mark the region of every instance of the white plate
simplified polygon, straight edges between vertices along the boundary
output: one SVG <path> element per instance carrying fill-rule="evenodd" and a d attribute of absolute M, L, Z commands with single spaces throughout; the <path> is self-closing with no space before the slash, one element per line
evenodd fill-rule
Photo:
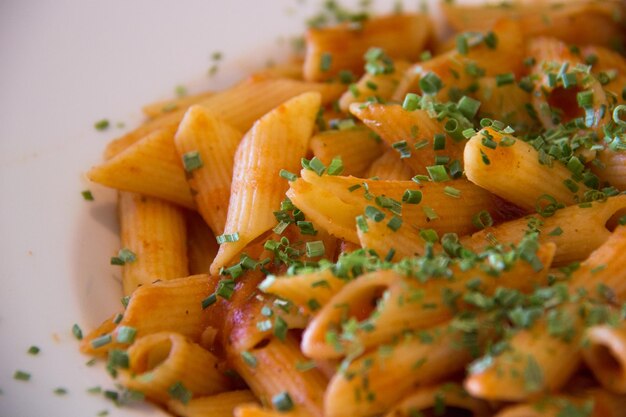
<path fill-rule="evenodd" d="M 113 192 L 85 181 L 82 175 L 92 165 L 98 162 L 106 142 L 139 123 L 142 104 L 173 96 L 176 85 L 185 85 L 191 92 L 230 84 L 271 59 L 289 52 L 288 36 L 301 32 L 305 18 L 318 9 L 320 1 L 310 0 L 116 0 L 100 1 L 78 0 L 1 0 L 0 5 L 0 270 L 0 417 L 66 416 L 93 416 L 105 409 L 113 416 L 165 415 L 148 407 L 118 408 L 100 395 L 88 394 L 86 389 L 97 385 L 109 390 L 115 385 L 101 367 L 88 367 L 70 330 L 76 322 L 86 331 L 93 328 L 118 308 L 121 295 L 119 269 L 109 265 L 109 257 L 118 249 Z M 208 77 L 212 52 L 223 51 L 224 58 L 215 77 Z M 93 123 L 106 117 L 113 125 L 105 132 L 95 131 Z M 30 382 L 15 381 L 12 374 L 19 369 L 32 374 Z M 81 198 L 81 190 L 91 189 L 96 200 L 88 203 Z M 390 10 L 395 1 L 378 0 L 380 8 Z M 42 348 L 38 356 L 26 354 L 31 344 Z M 52 391 L 61 386 L 69 391 L 65 396 L 55 396 Z M 418 0 L 407 2 L 406 10 L 415 10 Z M 121 121 L 127 128 L 115 127 Z"/>

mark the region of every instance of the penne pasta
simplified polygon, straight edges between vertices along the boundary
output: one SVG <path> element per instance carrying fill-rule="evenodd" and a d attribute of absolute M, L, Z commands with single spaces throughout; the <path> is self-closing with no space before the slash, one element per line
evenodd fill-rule
<path fill-rule="evenodd" d="M 318 28 L 310 28 L 305 34 L 306 46 L 306 53 L 303 71 L 305 80 L 312 81 L 328 80 L 338 75 L 340 71 L 350 71 L 358 75 L 362 74 L 365 61 L 363 57 L 370 47 L 379 47 L 392 58 L 399 58 L 409 60 L 416 60 L 430 39 L 432 30 L 430 21 L 425 15 L 417 14 L 402 14 L 375 18 L 360 22 L 357 26 L 347 23 L 332 27 Z"/>
<path fill-rule="evenodd" d="M 232 385 L 230 380 L 219 369 L 219 358 L 181 335 L 171 332 L 164 332 L 151 334 L 138 339 L 128 350 L 128 369 L 120 369 L 120 377 L 124 384 L 131 389 L 143 392 L 145 396 L 156 402 L 166 403 L 176 395 L 176 388 L 185 390 L 192 396 L 203 396 L 215 394 L 225 391 Z"/>
<path fill-rule="evenodd" d="M 215 237 L 202 218 L 196 213 L 192 212 L 188 212 L 186 217 L 187 223 L 187 257 L 189 261 L 189 271 L 191 275 L 205 274 L 209 274 L 210 270 L 210 266 L 214 258 L 217 253 L 218 247 Z"/>
<path fill-rule="evenodd" d="M 174 128 L 164 128 L 153 132 L 115 156 L 98 166 L 94 167 L 87 173 L 87 177 L 92 181 L 120 190 L 133 192 L 162 199 L 185 207 L 194 209 L 195 205 L 190 188 L 186 183 L 184 170 L 173 143 Z"/>
<path fill-rule="evenodd" d="M 532 227 L 540 230 L 539 241 L 544 242 L 552 242 L 556 244 L 556 252 L 554 258 L 554 264 L 558 266 L 569 264 L 576 261 L 582 261 L 609 238 L 617 220 L 626 213 L 626 196 L 619 195 L 609 198 L 605 201 L 596 201 L 588 207 L 570 206 L 557 211 L 553 216 L 543 218 L 537 215 L 528 216 L 486 228 L 470 236 L 465 236 L 460 239 L 461 244 L 475 251 L 481 251 L 495 242 L 504 243 L 518 243 Z"/>
<path fill-rule="evenodd" d="M 626 393 L 626 330 L 623 322 L 616 326 L 602 325 L 589 328 L 585 333 L 583 356 L 586 364 L 603 386 L 612 392 L 622 394 Z"/>
<path fill-rule="evenodd" d="M 342 175 L 349 175 L 362 176 L 370 165 L 382 153 L 382 146 L 379 139 L 375 138 L 369 129 L 359 127 L 346 130 L 330 130 L 318 133 L 313 136 L 310 141 L 310 146 L 314 156 L 321 160 L 327 167 L 335 157 L 340 157 L 343 165 Z"/>
<path fill-rule="evenodd" d="M 208 110 L 200 106 L 192 106 L 186 113 L 180 124 L 174 139 L 175 145 L 179 156 L 184 163 L 188 183 L 193 195 L 198 210 L 216 236 L 223 233 L 225 224 L 229 201 L 235 152 L 243 134 L 216 117 Z"/>
<path fill-rule="evenodd" d="M 158 280 L 166 280 L 188 276 L 189 272 L 187 257 L 187 233 L 185 221 L 185 215 L 181 208 L 158 199 L 127 192 L 119 192 L 119 208 L 121 247 L 131 252 L 133 259 L 125 260 L 117 258 L 123 263 L 122 270 L 122 282 L 125 295 L 130 295 L 137 287 L 148 284 Z"/>
<path fill-rule="evenodd" d="M 426 174 L 429 166 L 438 165 L 436 157 L 448 157 L 450 162 L 457 160 L 462 161 L 462 157 L 465 140 L 454 139 L 444 131 L 444 123 L 430 116 L 426 110 L 415 110 L 411 111 L 405 110 L 402 106 L 395 104 L 386 105 L 374 103 L 365 105 L 353 104 L 350 108 L 351 113 L 362 121 L 382 138 L 387 145 L 396 149 L 400 155 L 402 162 L 411 168 L 414 173 Z M 435 135 L 444 135 L 443 139 L 444 145 L 440 150 L 435 150 L 434 143 Z"/>
<path fill-rule="evenodd" d="M 210 269 L 215 274 L 250 242 L 274 226 L 275 222 L 273 211 L 279 208 L 288 187 L 287 181 L 283 181 L 279 176 L 280 170 L 296 171 L 305 152 L 312 132 L 316 114 L 320 105 L 320 95 L 316 93 L 307 93 L 296 97 L 279 106 L 259 120 L 243 139 L 236 153 L 233 171 L 233 179 L 227 219 L 224 234 L 237 237 L 221 244 L 217 255 Z M 259 154 L 272 155 L 271 160 L 260 161 L 255 157 Z"/>
<path fill-rule="evenodd" d="M 274 108 L 289 99 L 306 92 L 317 92 L 321 94 L 323 104 L 327 104 L 339 98 L 343 91 L 343 86 L 336 84 L 325 83 L 321 84 L 310 83 L 284 78 L 269 78 L 265 76 L 251 77 L 250 78 L 228 89 L 215 94 L 197 104 L 205 108 L 238 130 L 244 132 L 251 128 L 255 121 Z M 155 130 L 164 128 L 175 131 L 186 111 L 178 110 L 148 123 L 110 143 L 105 152 L 107 160 Z"/>
<path fill-rule="evenodd" d="M 230 391 L 210 396 L 193 398 L 186 405 L 179 401 L 173 400 L 167 401 L 168 409 L 177 415 L 184 417 L 232 417 L 235 409 L 241 404 L 250 403 L 252 404 L 256 402 L 256 398 L 252 392 L 248 390 L 239 390 L 235 391 Z"/>
<path fill-rule="evenodd" d="M 197 94 L 179 97 L 172 99 L 160 101 L 149 104 L 142 107 L 142 111 L 144 115 L 150 118 L 157 118 L 165 114 L 178 110 L 183 111 L 187 109 L 191 106 L 206 99 L 215 93 L 213 92 L 210 91 Z"/>
<path fill-rule="evenodd" d="M 528 211 L 553 212 L 561 205 L 572 205 L 583 201 L 583 193 L 589 189 L 582 183 L 577 183 L 572 171 L 556 161 L 550 165 L 540 164 L 538 152 L 529 144 L 491 128 L 486 128 L 477 133 L 468 141 L 464 151 L 465 172 L 469 180 L 479 186 Z"/>

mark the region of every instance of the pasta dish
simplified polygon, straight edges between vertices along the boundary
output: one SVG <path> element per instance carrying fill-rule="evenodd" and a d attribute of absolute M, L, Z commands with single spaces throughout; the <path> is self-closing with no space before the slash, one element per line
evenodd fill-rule
<path fill-rule="evenodd" d="M 178 416 L 303 417 L 551 416 L 555 417 L 626 416 L 626 25 L 626 6 L 620 1 L 581 0 L 562 2 L 527 0 L 496 5 L 468 6 L 442 1 L 443 14 L 455 33 L 447 39 L 437 39 L 430 15 L 398 11 L 380 16 L 345 10 L 331 1 L 305 32 L 303 55 L 253 74 L 232 87 L 148 105 L 145 123 L 107 145 L 103 161 L 86 174 L 92 181 L 117 189 L 121 244 L 110 263 L 122 269 L 124 295 L 119 311 L 84 336 L 76 329 L 84 353 L 106 359 L 107 369 L 125 388 L 124 397 L 145 398 Z"/>

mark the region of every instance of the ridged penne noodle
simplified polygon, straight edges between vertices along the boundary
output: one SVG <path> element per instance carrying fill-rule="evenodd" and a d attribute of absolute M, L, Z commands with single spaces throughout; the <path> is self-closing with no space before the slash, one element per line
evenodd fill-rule
<path fill-rule="evenodd" d="M 483 70 L 486 77 L 511 72 L 517 74 L 522 71 L 522 61 L 524 57 L 524 49 L 522 33 L 519 23 L 511 20 L 503 20 L 496 23 L 493 27 L 493 32 L 497 38 L 497 44 L 492 48 L 482 42 L 478 45 L 471 47 L 465 56 L 455 49 L 427 61 L 415 64 L 407 70 L 393 97 L 395 101 L 401 102 L 407 93 L 422 91 L 419 87 L 419 80 L 428 73 L 435 73 L 444 85 L 436 95 L 443 101 L 447 101 L 450 87 L 455 87 L 462 90 L 467 89 L 477 78 L 472 71 L 467 70 L 468 65 L 477 66 Z M 482 26 L 480 30 L 484 31 L 486 26 Z"/>
<path fill-rule="evenodd" d="M 317 417 L 323 416 L 322 407 L 322 401 L 327 382 L 326 378 L 315 368 L 302 371 L 297 369 L 297 364 L 304 364 L 311 361 L 301 353 L 296 339 L 289 334 L 284 341 L 271 337 L 248 351 L 247 361 L 242 355 L 243 351 L 227 348 L 229 363 L 246 382 L 261 402 L 270 404 L 273 397 L 284 392 L 288 393 L 294 404 L 296 410 L 300 409 L 312 416 Z"/>
<path fill-rule="evenodd" d="M 236 153 L 233 171 L 233 179 L 227 219 L 224 234 L 239 236 L 231 241 L 222 243 L 211 268 L 212 273 L 216 273 L 250 242 L 274 226 L 276 222 L 273 212 L 278 209 L 288 187 L 288 182 L 279 176 L 281 169 L 293 172 L 298 170 L 301 159 L 305 154 L 320 104 L 320 95 L 316 93 L 305 93 L 282 104 L 259 120 L 255 125 L 243 138 Z M 264 155 L 265 159 L 261 161 L 258 155 Z"/>
<path fill-rule="evenodd" d="M 142 107 L 142 111 L 148 118 L 156 118 L 176 110 L 187 110 L 189 107 L 202 101 L 214 94 L 214 92 L 210 91 L 208 92 L 204 92 L 197 94 L 180 97 L 174 99 L 164 100 L 148 104 Z"/>
<path fill-rule="evenodd" d="M 419 191 L 423 194 L 420 204 L 402 204 L 401 222 L 419 228 L 431 228 L 440 233 L 454 232 L 460 234 L 467 234 L 477 227 L 472 222 L 473 217 L 482 210 L 489 211 L 494 219 L 500 218 L 498 203 L 492 195 L 464 180 L 455 180 L 447 182 L 427 182 L 419 185 L 412 181 L 386 181 L 366 180 L 353 177 L 329 176 L 319 176 L 308 169 L 301 172 L 302 179 L 292 182 L 287 195 L 306 216 L 333 235 L 354 243 L 359 242 L 356 230 L 356 216 L 363 215 L 368 206 L 376 207 L 386 214 L 384 220 L 386 225 L 394 214 L 377 205 L 374 198 L 383 196 L 393 199 L 399 203 L 407 190 Z M 460 192 L 458 198 L 445 194 L 446 187 L 452 187 Z M 450 201 L 455 201 L 455 205 L 450 205 Z M 350 187 L 359 187 L 351 191 Z"/>
<path fill-rule="evenodd" d="M 154 131 L 110 159 L 99 165 L 90 169 L 87 176 L 90 180 L 117 189 L 155 197 L 181 205 L 188 208 L 194 208 L 195 206 L 191 191 L 185 179 L 185 173 L 182 163 L 174 146 L 173 137 L 175 128 L 169 127 Z"/>
<path fill-rule="evenodd" d="M 339 101 L 339 106 L 342 111 L 348 112 L 351 104 L 368 100 L 371 96 L 380 102 L 384 102 L 392 98 L 393 94 L 402 78 L 404 73 L 409 67 L 409 62 L 402 60 L 397 60 L 393 62 L 393 72 L 381 74 L 372 74 L 367 72 L 342 95 Z"/>
<path fill-rule="evenodd" d="M 584 118 L 588 126 L 598 129 L 610 117 L 606 111 L 608 100 L 605 92 L 600 82 L 593 77 L 588 76 L 582 71 L 573 70 L 575 66 L 582 63 L 582 57 L 572 52 L 567 44 L 556 39 L 540 37 L 532 39 L 528 42 L 527 53 L 537 62 L 530 73 L 540 81 L 535 83 L 532 98 L 532 103 L 538 118 L 546 129 L 553 128 L 560 123 L 568 122 L 579 117 Z M 592 91 L 592 101 L 588 106 L 590 110 L 585 109 L 578 102 L 578 93 L 584 91 Z M 561 84 L 553 79 L 559 71 L 563 72 Z M 565 75 L 573 76 L 566 86 L 564 79 Z M 592 117 L 590 121 L 586 120 L 589 110 Z M 568 68 L 564 72 L 561 68 Z"/>
<path fill-rule="evenodd" d="M 203 396 L 215 394 L 226 391 L 232 386 L 232 382 L 219 368 L 220 359 L 210 352 L 181 335 L 173 332 L 161 332 L 139 338 L 128 350 L 129 368 L 120 370 L 121 381 L 129 388 L 143 393 L 147 398 L 163 404 L 168 402 L 171 398 L 171 390 L 178 384 L 182 385 L 192 396 Z"/>
<path fill-rule="evenodd" d="M 324 402 L 325 417 L 341 417 L 348 416 L 361 417 L 377 415 L 389 409 L 418 386 L 430 385 L 435 381 L 439 381 L 461 370 L 471 359 L 471 355 L 461 342 L 460 333 L 444 325 L 432 329 L 427 332 L 429 338 L 412 335 L 401 336 L 401 341 L 384 349 L 372 350 L 349 364 L 346 369 L 335 374 L 328 386 Z"/>
<path fill-rule="evenodd" d="M 587 366 L 606 389 L 616 393 L 626 394 L 626 325 L 622 322 L 616 326 L 602 325 L 589 328 L 585 333 L 583 357 Z"/>
<path fill-rule="evenodd" d="M 193 398 L 186 405 L 179 401 L 173 400 L 167 401 L 168 409 L 177 415 L 183 417 L 233 417 L 233 412 L 239 405 L 248 403 L 255 404 L 256 398 L 250 390 L 238 390 L 225 392 L 209 396 Z"/>
<path fill-rule="evenodd" d="M 588 188 L 582 183 L 573 183 L 578 188 L 575 193 L 566 185 L 565 180 L 572 181 L 573 173 L 558 161 L 553 161 L 552 166 L 544 165 L 539 162 L 538 152 L 529 144 L 517 139 L 510 135 L 498 132 L 491 128 L 486 128 L 477 133 L 467 142 L 464 153 L 465 173 L 470 181 L 504 199 L 528 211 L 544 211 L 544 205 L 572 205 L 582 201 L 583 194 Z M 496 144 L 495 149 L 484 143 L 487 138 Z M 502 138 L 508 138 L 508 142 L 505 147 L 502 143 Z"/>
<path fill-rule="evenodd" d="M 524 401 L 543 393 L 554 392 L 562 388 L 581 364 L 580 339 L 584 324 L 582 319 L 577 313 L 573 305 L 558 312 L 571 318 L 568 324 L 571 328 L 571 334 L 567 338 L 555 336 L 549 333 L 547 320 L 543 317 L 533 323 L 531 328 L 516 333 L 509 341 L 509 347 L 505 352 L 494 358 L 492 364 L 486 369 L 468 375 L 464 383 L 464 387 L 472 396 L 489 400 L 516 401 Z M 532 372 L 541 377 L 527 377 Z"/>
<path fill-rule="evenodd" d="M 483 77 L 477 80 L 478 90 L 474 93 L 474 97 L 481 102 L 478 114 L 480 118 L 488 118 L 501 121 L 506 125 L 511 126 L 517 132 L 527 132 L 537 126 L 538 121 L 530 113 L 527 106 L 530 106 L 532 97 L 530 93 L 524 90 L 514 83 L 497 86 L 497 81 L 495 77 Z"/>
<path fill-rule="evenodd" d="M 624 22 L 618 17 L 624 13 L 624 7 L 619 1 L 607 0 L 600 1 L 590 0 L 559 2 L 561 1 L 548 1 L 525 0 L 506 3 L 506 7 L 494 3 L 473 5 L 447 2 L 442 3 L 442 9 L 447 20 L 456 31 L 479 31 L 491 26 L 500 19 L 505 18 L 515 19 L 519 21 L 525 37 L 540 36 L 554 36 L 569 44 L 599 44 L 608 45 L 616 39 L 623 38 Z M 586 30 L 579 30 L 582 26 Z"/>
<path fill-rule="evenodd" d="M 553 335 L 549 329 L 547 319 L 543 317 L 534 323 L 529 329 L 518 332 L 509 341 L 509 348 L 493 360 L 492 364 L 485 369 L 470 375 L 466 380 L 464 386 L 473 395 L 484 399 L 523 401 L 540 392 L 557 390 L 562 387 L 577 369 L 581 361 L 581 342 L 584 324 L 583 317 L 572 303 L 556 313 L 568 316 L 568 329 L 567 337 Z M 608 287 L 617 300 L 626 298 L 626 260 L 621 255 L 626 247 L 626 227 L 621 226 L 616 229 L 608 240 L 591 254 L 572 274 L 570 280 L 572 291 L 584 289 L 591 294 L 597 293 L 600 284 Z M 530 390 L 525 378 L 520 378 L 528 368 L 534 368 L 533 372 L 542 377 L 534 382 Z"/>
<path fill-rule="evenodd" d="M 122 271 L 122 282 L 125 295 L 130 295 L 137 287 L 151 283 L 157 280 L 166 280 L 189 276 L 189 271 L 187 257 L 187 241 L 185 215 L 182 209 L 170 203 L 155 198 L 127 192 L 119 192 L 119 210 L 121 247 L 131 251 L 136 259 L 123 262 Z"/>
<path fill-rule="evenodd" d="M 374 161 L 371 164 L 365 176 L 367 178 L 371 178 L 375 177 L 381 180 L 395 180 L 408 181 L 413 177 L 411 168 L 409 167 L 401 160 L 397 151 L 391 149 L 386 151 Z"/>
<path fill-rule="evenodd" d="M 235 153 L 243 134 L 216 117 L 206 108 L 197 105 L 189 108 L 179 126 L 174 139 L 175 145 L 179 156 L 183 161 L 187 154 L 200 159 L 195 165 L 187 169 L 187 179 L 196 203 L 197 209 L 216 236 L 223 234 L 227 214 Z"/>
<path fill-rule="evenodd" d="M 618 195 L 603 201 L 592 202 L 590 207 L 569 206 L 557 211 L 553 216 L 544 218 L 537 215 L 533 215 L 503 223 L 492 227 L 488 227 L 470 236 L 462 237 L 460 241 L 466 247 L 478 252 L 493 244 L 494 240 L 500 243 L 516 243 L 520 241 L 528 230 L 531 222 L 535 223 L 535 227 L 541 231 L 539 238 L 539 242 L 552 242 L 556 244 L 556 252 L 554 258 L 554 264 L 558 266 L 565 265 L 575 261 L 582 261 L 605 242 L 612 235 L 610 230 L 614 227 L 617 219 L 626 214 L 626 196 Z"/>
<path fill-rule="evenodd" d="M 425 329 L 452 319 L 456 308 L 469 309 L 463 303 L 453 306 L 446 303 L 443 294 L 461 294 L 466 291 L 468 282 L 474 279 L 479 279 L 482 293 L 492 295 L 498 287 L 513 288 L 527 293 L 535 286 L 545 285 L 549 266 L 555 249 L 552 243 L 539 248 L 537 256 L 543 266 L 542 271 L 535 271 L 528 262 L 518 261 L 509 269 L 495 276 L 477 267 L 464 271 L 456 267 L 452 268 L 452 276 L 433 278 L 424 282 L 393 271 L 378 271 L 363 275 L 345 285 L 334 297 L 330 299 L 313 319 L 303 334 L 302 348 L 305 355 L 318 359 L 342 357 L 354 345 L 367 349 L 389 341 L 392 337 L 405 331 Z M 341 322 L 355 317 L 361 322 L 366 321 L 370 325 L 365 328 L 353 331 L 347 343 L 329 343 L 326 332 L 341 328 Z"/>
<path fill-rule="evenodd" d="M 411 168 L 414 173 L 426 174 L 426 167 L 436 165 L 435 156 L 447 156 L 451 161 L 458 160 L 462 161 L 463 150 L 465 141 L 458 141 L 451 138 L 444 130 L 444 123 L 430 117 L 426 110 L 418 110 L 409 111 L 397 104 L 383 104 L 373 103 L 365 105 L 356 103 L 350 106 L 350 112 L 362 121 L 375 132 L 390 146 L 405 141 L 405 151 L 409 156 L 402 158 L 402 162 Z M 435 150 L 433 144 L 435 134 L 445 134 L 445 149 Z M 420 148 L 415 148 L 419 142 Z"/>
<path fill-rule="evenodd" d="M 342 70 L 347 70 L 359 75 L 363 72 L 363 66 L 365 62 L 363 56 L 370 47 L 380 47 L 392 58 L 400 58 L 408 60 L 416 60 L 426 45 L 430 41 L 432 29 L 430 20 L 426 15 L 418 14 L 397 14 L 370 19 L 363 22 L 356 27 L 348 22 L 333 27 L 317 28 L 310 28 L 305 35 L 306 43 L 306 55 L 303 70 L 305 80 L 312 81 L 327 80 L 335 76 Z"/>
<path fill-rule="evenodd" d="M 188 212 L 186 217 L 187 221 L 187 255 L 189 263 L 189 272 L 191 275 L 204 274 L 209 274 L 210 270 L 210 266 L 218 250 L 218 245 L 212 232 L 204 221 L 201 216 L 194 212 Z"/>
<path fill-rule="evenodd" d="M 341 279 L 334 275 L 330 269 L 328 269 L 318 272 L 306 273 L 290 276 L 270 277 L 261 285 L 264 292 L 272 294 L 292 302 L 306 313 L 315 313 L 323 306 L 346 284 L 347 280 Z"/>
<path fill-rule="evenodd" d="M 370 130 L 362 127 L 345 130 L 330 130 L 319 133 L 313 136 L 310 141 L 310 147 L 314 155 L 319 159 L 327 166 L 331 163 L 332 159 L 338 156 L 341 157 L 343 168 L 342 175 L 349 175 L 362 176 L 374 160 L 382 153 L 383 149 L 379 139 L 375 138 Z"/>
<path fill-rule="evenodd" d="M 208 310 L 202 310 L 202 301 L 214 291 L 219 280 L 206 275 L 198 275 L 166 281 L 162 281 L 140 287 L 132 295 L 120 321 L 114 324 L 110 321 L 106 321 L 101 327 L 93 331 L 84 338 L 81 343 L 81 352 L 91 354 L 106 354 L 110 349 L 128 346 L 116 339 L 121 328 L 133 328 L 136 338 L 159 332 L 176 332 L 194 341 L 199 341 L 203 331 L 216 317 L 211 317 Z M 103 344 L 93 344 L 94 340 L 111 334 L 110 342 Z"/>
<path fill-rule="evenodd" d="M 309 83 L 290 79 L 278 78 L 269 78 L 265 76 L 251 77 L 229 89 L 216 93 L 198 104 L 210 111 L 225 122 L 242 132 L 247 131 L 255 121 L 268 112 L 288 99 L 307 92 L 319 92 L 322 96 L 322 103 L 327 104 L 339 98 L 344 89 L 343 85 L 326 83 Z M 137 129 L 115 140 L 108 145 L 105 155 L 107 159 L 112 157 L 142 138 L 157 129 L 166 128 L 175 130 L 185 114 L 185 110 L 179 110 L 148 122 Z"/>
<path fill-rule="evenodd" d="M 451 383 L 441 384 L 442 385 L 424 387 L 418 388 L 406 397 L 397 405 L 385 414 L 385 417 L 411 417 L 422 413 L 423 415 L 438 414 L 443 416 L 455 414 L 467 415 L 469 417 L 486 417 L 492 415 L 491 408 L 486 402 L 472 397 L 459 385 Z"/>

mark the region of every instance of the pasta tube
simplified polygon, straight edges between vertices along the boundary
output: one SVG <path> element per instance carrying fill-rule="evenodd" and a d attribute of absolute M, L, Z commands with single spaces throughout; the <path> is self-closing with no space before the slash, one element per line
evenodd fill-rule
<path fill-rule="evenodd" d="M 596 378 L 601 382 L 604 387 L 613 392 L 622 394 L 626 393 L 626 327 L 623 321 L 617 326 L 602 325 L 589 328 L 585 333 L 585 342 L 583 351 L 583 355 L 585 362 Z"/>
<path fill-rule="evenodd" d="M 282 169 L 293 172 L 297 170 L 301 159 L 305 155 L 321 100 L 319 93 L 305 93 L 284 103 L 260 119 L 246 135 L 239 146 L 235 158 L 228 214 L 224 234 L 232 237 L 222 243 L 210 270 L 215 274 L 250 242 L 274 226 L 276 221 L 273 212 L 278 209 L 288 187 L 288 183 L 280 178 L 279 173 Z M 262 162 L 257 155 L 265 155 Z"/>
<path fill-rule="evenodd" d="M 306 43 L 306 53 L 303 71 L 305 80 L 312 81 L 328 80 L 343 70 L 351 71 L 356 74 L 362 74 L 364 62 L 363 56 L 370 47 L 378 47 L 382 49 L 392 58 L 402 58 L 410 61 L 416 60 L 427 43 L 430 39 L 432 28 L 430 20 L 426 15 L 418 14 L 399 14 L 374 18 L 361 23 L 356 27 L 348 23 L 341 24 L 335 27 L 315 28 L 309 29 L 305 35 Z"/>
<path fill-rule="evenodd" d="M 419 413 L 428 415 L 433 413 L 441 415 L 446 415 L 451 412 L 454 413 L 460 413 L 473 417 L 483 417 L 492 416 L 491 407 L 485 402 L 481 400 L 473 398 L 460 386 L 452 383 L 437 385 L 418 388 L 385 414 L 385 417 L 411 417 Z"/>
<path fill-rule="evenodd" d="M 147 197 L 127 192 L 119 192 L 119 205 L 120 231 L 122 247 L 131 251 L 135 255 L 135 260 L 124 262 L 122 269 L 124 295 L 129 295 L 139 286 L 149 284 L 157 280 L 166 280 L 189 276 L 187 257 L 187 241 L 185 219 L 182 209 L 171 204 L 152 197 Z"/>
<path fill-rule="evenodd" d="M 397 180 L 406 181 L 412 179 L 412 171 L 399 157 L 397 151 L 393 150 L 387 150 L 371 164 L 365 176 L 367 178 L 378 178 L 381 180 Z"/>
<path fill-rule="evenodd" d="M 230 391 L 210 396 L 193 398 L 186 405 L 179 401 L 172 400 L 167 403 L 169 410 L 182 417 L 232 417 L 234 411 L 239 405 L 247 403 L 255 403 L 257 399 L 250 390 L 238 390 L 236 391 Z"/>
<path fill-rule="evenodd" d="M 142 107 L 142 111 L 148 118 L 156 118 L 177 110 L 181 110 L 183 111 L 187 109 L 191 106 L 206 99 L 215 93 L 210 91 L 209 91 L 197 94 L 180 97 L 173 99 L 160 101 L 149 104 Z"/>
<path fill-rule="evenodd" d="M 179 127 L 174 140 L 179 157 L 184 161 L 189 186 L 193 193 L 198 210 L 215 235 L 219 235 L 223 233 L 227 215 L 232 177 L 234 155 L 243 135 L 239 131 L 220 120 L 204 107 L 198 106 L 191 106 L 185 115 Z"/>
<path fill-rule="evenodd" d="M 162 332 L 149 335 L 138 339 L 128 350 L 129 368 L 121 370 L 120 375 L 122 381 L 128 388 L 139 391 L 152 400 L 161 403 L 167 403 L 171 398 L 174 387 L 181 386 L 194 396 L 202 396 L 220 393 L 229 389 L 232 384 L 229 378 L 218 369 L 219 359 L 211 353 L 177 333 L 169 332 Z"/>
<path fill-rule="evenodd" d="M 582 183 L 575 183 L 572 179 L 573 173 L 561 163 L 555 162 L 550 166 L 540 164 L 538 152 L 531 145 L 490 128 L 486 128 L 480 131 L 467 142 L 464 152 L 465 171 L 468 179 L 479 186 L 509 201 L 526 210 L 531 211 L 545 212 L 549 206 L 555 206 L 559 204 L 572 205 L 582 201 L 584 192 L 589 189 Z M 576 188 L 576 193 L 566 185 L 566 181 L 573 181 Z M 550 211 L 555 212 L 556 207 Z"/>
<path fill-rule="evenodd" d="M 109 187 L 159 198 L 193 209 L 195 205 L 190 189 L 185 180 L 185 172 L 177 153 L 172 140 L 175 128 L 169 127 L 152 132 L 139 141 L 100 165 L 92 168 L 86 175 L 89 179 Z"/>
<path fill-rule="evenodd" d="M 217 253 L 218 247 L 215 237 L 202 218 L 196 213 L 192 212 L 188 212 L 186 217 L 187 221 L 187 242 L 189 266 L 189 271 L 191 275 L 204 274 L 209 274 L 210 270 L 210 266 L 214 258 Z"/>

